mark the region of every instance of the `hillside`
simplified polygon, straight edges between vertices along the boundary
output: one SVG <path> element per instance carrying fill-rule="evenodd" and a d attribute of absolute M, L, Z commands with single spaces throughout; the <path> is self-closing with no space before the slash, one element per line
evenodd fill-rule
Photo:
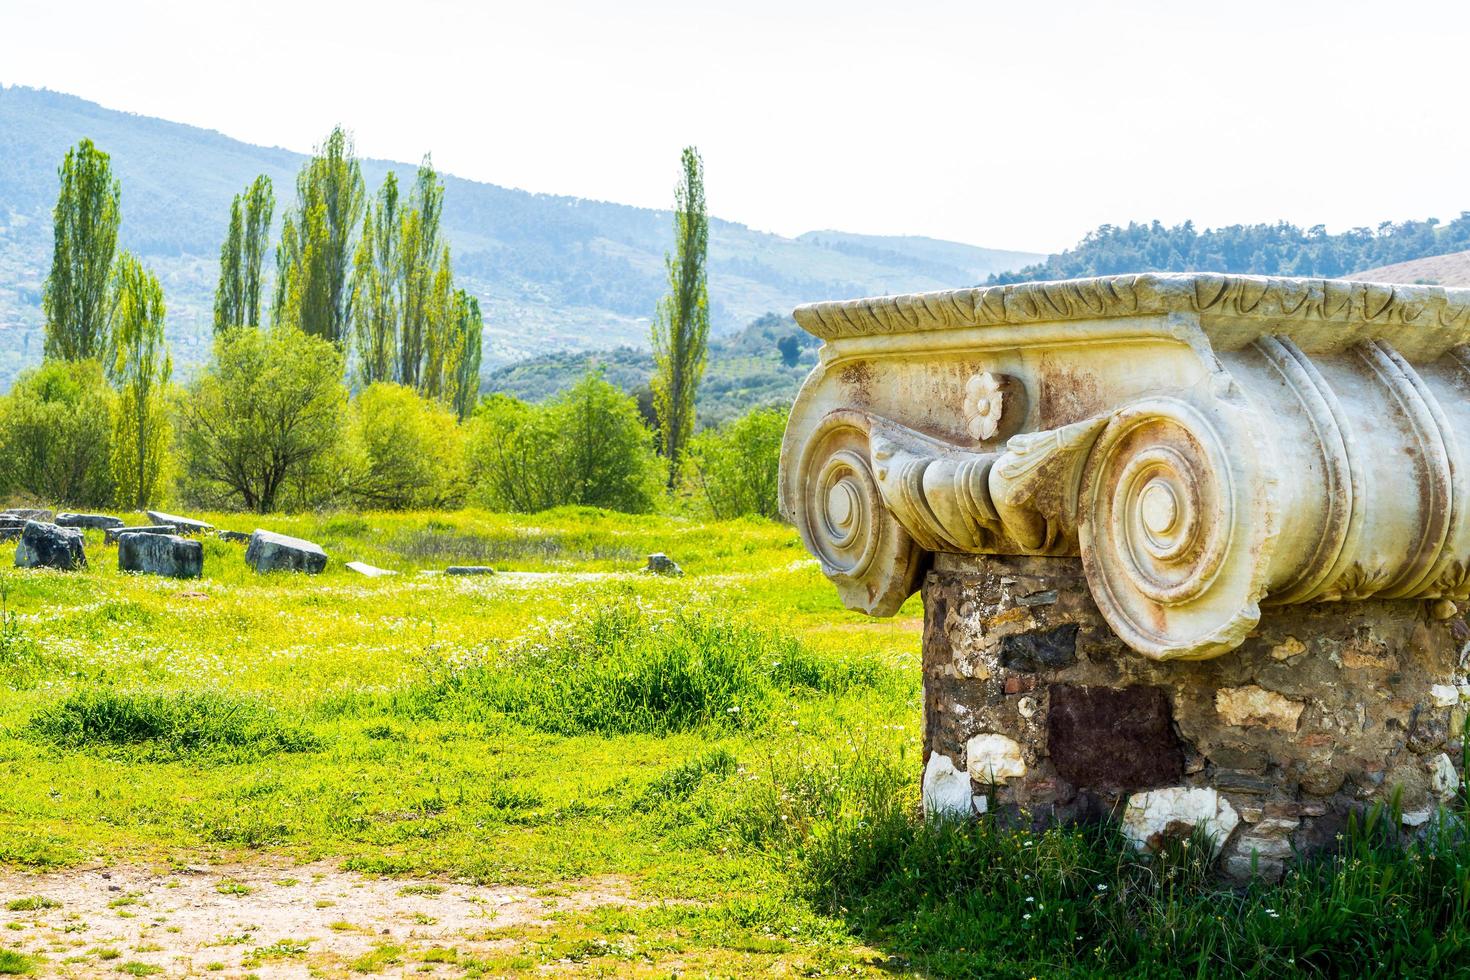
<path fill-rule="evenodd" d="M 1419 283 L 1446 286 L 1470 286 L 1470 251 L 1461 251 L 1448 254 L 1428 257 L 1360 271 L 1353 273 L 1352 278 L 1391 283 Z"/>
<path fill-rule="evenodd" d="M 1305 229 L 1289 223 L 1236 225 L 1198 231 L 1191 222 L 1166 227 L 1159 222 L 1104 225 L 1088 233 L 1077 246 L 1015 271 L 992 274 L 989 283 L 1007 283 L 1153 271 L 1164 272 L 1207 271 L 1250 274 L 1310 276 L 1336 278 L 1354 274 L 1354 270 L 1377 268 L 1470 248 L 1470 212 L 1464 212 L 1444 225 L 1435 219 L 1386 222 L 1374 229 L 1356 228 L 1333 234 L 1318 226 Z"/>
<path fill-rule="evenodd" d="M 110 155 L 123 188 L 121 246 L 139 252 L 163 279 L 169 303 L 169 327 L 177 361 L 186 369 L 207 357 L 218 250 L 232 197 L 257 173 L 267 173 L 276 185 L 279 220 L 303 157 L 287 150 L 250 145 L 212 131 L 111 110 L 73 96 L 22 87 L 0 88 L 0 386 L 39 355 L 40 291 L 50 258 L 50 211 L 56 196 L 56 169 L 67 148 L 87 136 Z M 456 274 L 481 300 L 486 319 L 485 358 L 487 368 L 543 352 L 646 344 L 649 319 L 664 288 L 663 257 L 671 236 L 669 212 L 512 189 L 446 176 L 445 227 L 454 249 Z M 922 238 L 890 238 L 822 232 L 789 239 L 723 220 L 713 220 L 709 264 L 713 331 L 718 335 L 731 333 L 770 310 L 786 311 L 803 302 L 832 297 L 953 287 L 1042 258 L 1036 254 L 985 249 Z M 391 167 L 405 180 L 417 164 L 365 160 L 364 176 L 373 191 Z M 718 202 L 719 179 L 736 179 L 724 174 L 711 184 L 711 198 Z"/>
<path fill-rule="evenodd" d="M 790 316 L 771 313 L 755 321 L 737 333 L 710 342 L 706 372 L 697 397 L 697 416 L 700 426 L 720 425 L 755 407 L 777 404 L 789 405 L 799 387 L 816 362 L 819 340 L 801 330 Z M 600 369 L 607 381 L 645 401 L 653 365 L 650 351 L 625 346 L 603 351 L 558 352 L 542 355 L 491 371 L 484 382 L 485 391 L 505 393 L 532 402 L 544 401 L 571 387 L 591 369 Z M 790 356 L 784 356 L 779 344 L 786 337 Z"/>

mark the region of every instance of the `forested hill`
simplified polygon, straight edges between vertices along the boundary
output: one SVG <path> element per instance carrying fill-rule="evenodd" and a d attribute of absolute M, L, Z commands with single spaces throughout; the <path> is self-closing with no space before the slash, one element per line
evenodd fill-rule
<path fill-rule="evenodd" d="M 260 172 L 272 177 L 278 201 L 276 224 L 292 197 L 301 154 L 250 145 L 207 130 L 106 109 L 76 97 L 22 87 L 0 88 L 0 390 L 20 366 L 39 361 L 40 297 L 51 249 L 50 212 L 57 194 L 57 168 L 67 148 L 87 136 L 110 155 L 123 192 L 120 246 L 137 252 L 164 280 L 175 359 L 186 370 L 207 357 L 218 255 L 232 197 Z M 665 287 L 664 255 L 672 239 L 670 212 L 516 190 L 447 176 L 443 224 L 453 247 L 456 281 L 479 296 L 486 315 L 485 363 L 488 368 L 536 353 L 647 343 L 649 320 Z M 1034 253 L 992 250 L 922 238 L 889 238 L 820 232 L 794 239 L 759 232 L 729 221 L 713 220 L 709 264 L 713 330 L 717 336 L 738 330 L 769 310 L 788 311 L 802 302 L 826 298 L 955 287 L 1042 258 Z M 417 164 L 364 161 L 364 176 L 371 194 L 391 167 L 408 183 Z M 717 212 L 721 184 L 740 179 L 710 160 L 709 195 Z M 671 189 L 679 161 L 669 160 Z"/>
<path fill-rule="evenodd" d="M 1150 271 L 1211 271 L 1252 274 L 1344 277 L 1360 271 L 1470 248 L 1470 212 L 1466 212 L 1444 225 L 1433 219 L 1382 224 L 1376 229 L 1358 228 L 1331 235 L 1320 226 L 1304 229 L 1288 223 L 1241 225 L 1198 231 L 1190 221 L 1169 228 L 1156 221 L 1150 224 L 1104 225 L 1089 233 L 1077 246 L 1016 271 L 993 273 L 987 281 L 995 284 Z"/>

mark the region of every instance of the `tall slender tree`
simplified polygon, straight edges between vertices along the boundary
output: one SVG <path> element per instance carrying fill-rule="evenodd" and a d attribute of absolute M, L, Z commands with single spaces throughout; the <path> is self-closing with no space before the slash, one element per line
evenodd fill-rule
<path fill-rule="evenodd" d="M 708 230 L 702 161 L 695 147 L 686 147 L 682 153 L 682 178 L 675 190 L 675 254 L 665 256 L 670 291 L 660 302 L 652 331 L 655 371 L 651 383 L 661 446 L 669 466 L 668 483 L 671 488 L 677 478 L 680 457 L 695 427 L 695 396 L 705 368 L 709 321 L 706 267 Z"/>
<path fill-rule="evenodd" d="M 275 204 L 273 188 L 269 177 L 262 174 L 242 193 L 234 196 L 227 236 L 221 250 L 220 277 L 215 296 L 214 319 L 215 332 L 243 326 L 260 326 L 263 260 L 267 248 Z"/>
<path fill-rule="evenodd" d="M 163 482 L 167 449 L 170 439 L 166 395 L 172 367 L 164 332 L 165 308 L 163 291 L 157 278 L 135 257 L 126 252 L 119 256 L 113 273 L 110 324 L 112 354 L 107 373 L 120 394 L 114 420 L 111 465 L 119 505 L 141 509 L 152 503 Z"/>
<path fill-rule="evenodd" d="M 455 324 L 458 343 L 452 404 L 460 420 L 467 419 L 476 406 L 479 395 L 483 332 L 483 321 L 478 300 L 462 289 L 455 292 Z"/>
<path fill-rule="evenodd" d="M 443 266 L 448 264 L 448 248 L 442 241 L 440 227 L 443 204 L 444 187 L 433 167 L 431 157 L 426 154 L 419 168 L 409 203 L 402 216 L 399 261 L 400 312 L 402 319 L 399 352 L 399 382 L 424 392 L 421 378 L 428 353 L 430 318 L 435 315 L 434 307 L 436 282 Z"/>
<path fill-rule="evenodd" d="M 54 259 L 44 286 L 45 356 L 73 360 L 104 357 L 107 349 L 107 293 L 120 219 L 120 185 L 111 172 L 109 155 L 97 149 L 87 138 L 68 151 L 59 169 L 60 189 L 54 213 Z"/>
<path fill-rule="evenodd" d="M 398 287 L 400 226 L 399 195 L 396 173 L 389 171 L 377 196 L 376 204 L 368 204 L 354 265 L 353 286 L 353 319 L 358 358 L 358 371 L 363 385 L 396 380 L 398 369 L 399 292 Z"/>
<path fill-rule="evenodd" d="M 430 290 L 425 305 L 425 320 L 423 328 L 423 355 L 417 379 L 417 388 L 422 395 L 430 399 L 447 400 L 452 396 L 445 384 L 454 376 L 455 368 L 452 360 L 459 348 L 455 333 L 455 301 L 452 269 L 449 249 L 446 245 L 435 268 Z"/>
<path fill-rule="evenodd" d="M 277 249 L 278 278 L 273 322 L 293 324 L 309 335 L 324 337 L 342 347 L 349 338 L 353 298 L 350 280 L 355 258 L 354 239 L 360 229 L 366 204 L 364 184 L 352 139 L 341 127 L 336 127 L 298 174 L 296 204 L 283 221 L 282 239 Z"/>

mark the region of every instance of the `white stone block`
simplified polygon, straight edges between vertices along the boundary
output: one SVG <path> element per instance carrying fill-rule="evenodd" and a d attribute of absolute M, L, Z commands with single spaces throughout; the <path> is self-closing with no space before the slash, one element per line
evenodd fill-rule
<path fill-rule="evenodd" d="M 1156 849 L 1168 839 L 1188 839 L 1199 826 L 1213 839 L 1217 848 L 1223 845 L 1239 823 L 1239 816 L 1227 799 L 1211 788 L 1194 788 L 1181 786 L 1136 793 L 1129 798 L 1123 821 L 1123 833 L 1139 850 Z"/>
<path fill-rule="evenodd" d="M 1009 780 L 1024 777 L 1027 771 L 1020 744 L 1007 736 L 991 733 L 981 733 L 970 738 L 966 745 L 966 767 L 971 779 L 984 784 L 1003 784 Z"/>
<path fill-rule="evenodd" d="M 956 768 L 952 760 L 942 752 L 932 752 L 924 771 L 922 787 L 923 808 L 926 816 L 943 816 L 968 819 L 972 812 L 971 780 L 966 773 Z"/>

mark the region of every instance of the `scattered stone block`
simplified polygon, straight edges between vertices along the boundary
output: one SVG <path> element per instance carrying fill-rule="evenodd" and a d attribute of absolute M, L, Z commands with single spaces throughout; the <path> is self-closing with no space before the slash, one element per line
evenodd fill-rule
<path fill-rule="evenodd" d="M 54 524 L 30 520 L 25 526 L 16 549 L 14 563 L 16 567 L 27 568 L 45 567 L 71 571 L 86 567 L 83 534 L 80 529 L 60 527 Z"/>
<path fill-rule="evenodd" d="M 177 533 L 177 529 L 172 525 L 145 525 L 143 526 L 128 526 L 106 529 L 104 533 L 104 544 L 110 545 L 115 544 L 121 535 L 127 533 L 140 533 L 160 535 L 173 535 Z"/>
<path fill-rule="evenodd" d="M 46 509 L 11 508 L 0 513 L 0 518 L 10 518 L 22 521 L 52 522 L 54 516 L 53 511 Z"/>
<path fill-rule="evenodd" d="M 646 565 L 643 571 L 652 574 L 677 577 L 684 574 L 680 566 L 664 553 L 653 553 L 648 556 Z"/>
<path fill-rule="evenodd" d="M 967 773 L 956 768 L 952 760 L 942 752 L 931 752 L 923 774 L 922 791 L 923 810 L 926 816 L 935 817 L 939 816 L 969 818 L 972 814 L 972 790 L 970 777 Z"/>
<path fill-rule="evenodd" d="M 258 529 L 252 533 L 245 557 L 246 562 L 259 573 L 275 571 L 293 571 L 318 575 L 325 567 L 328 557 L 318 544 L 279 533 Z"/>
<path fill-rule="evenodd" d="M 345 564 L 347 569 L 367 577 L 372 578 L 396 575 L 397 571 L 380 568 L 361 561 L 352 561 Z"/>
<path fill-rule="evenodd" d="M 1169 839 L 1182 840 L 1190 838 L 1198 827 L 1204 830 L 1219 848 L 1226 842 L 1239 823 L 1239 816 L 1228 800 L 1212 788 L 1178 786 L 1133 794 L 1129 799 L 1124 815 L 1122 828 L 1124 836 L 1139 850 L 1158 850 Z"/>
<path fill-rule="evenodd" d="M 181 516 L 150 510 L 145 512 L 149 519 L 156 525 L 172 525 L 177 529 L 177 533 L 183 535 L 195 535 L 204 534 L 214 531 L 214 527 L 207 523 Z"/>
<path fill-rule="evenodd" d="M 232 543 L 248 543 L 251 538 L 251 534 L 233 530 L 218 530 L 217 535 L 218 539 L 224 541 Z"/>
<path fill-rule="evenodd" d="M 98 530 L 123 527 L 125 523 L 122 519 L 114 516 L 98 514 L 61 513 L 56 516 L 55 523 L 59 526 Z"/>
<path fill-rule="evenodd" d="M 197 578 L 202 576 L 203 548 L 199 541 L 178 536 L 136 532 L 121 534 L 118 539 L 118 560 L 119 570 L 179 578 Z"/>
<path fill-rule="evenodd" d="M 455 576 L 467 576 L 490 575 L 494 574 L 494 569 L 490 566 L 449 566 L 444 570 L 444 574 Z"/>

